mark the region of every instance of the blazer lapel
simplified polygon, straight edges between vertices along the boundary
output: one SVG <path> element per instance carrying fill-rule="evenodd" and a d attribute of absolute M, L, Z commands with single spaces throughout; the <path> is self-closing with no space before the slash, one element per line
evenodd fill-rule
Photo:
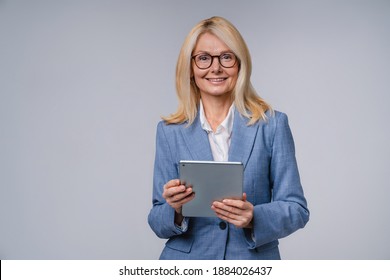
<path fill-rule="evenodd" d="M 242 162 L 245 168 L 247 162 L 251 154 L 252 148 L 255 140 L 259 125 L 255 124 L 250 126 L 247 125 L 248 119 L 244 117 L 236 110 L 235 112 L 233 128 L 228 160 Z M 202 129 L 200 123 L 199 112 L 198 115 L 194 121 L 193 124 L 188 127 L 184 127 L 181 131 L 191 157 L 189 160 L 208 160 L 212 162 L 213 158 L 208 138 L 207 132 Z"/>
<path fill-rule="evenodd" d="M 247 125 L 248 119 L 244 117 L 236 110 L 235 113 L 231 142 L 229 152 L 229 161 L 235 161 L 243 163 L 245 167 L 253 149 L 252 150 L 254 143 L 259 126 L 257 123 L 253 125 L 249 126 Z"/>
<path fill-rule="evenodd" d="M 190 154 L 192 158 L 187 160 L 199 160 L 212 161 L 213 158 L 208 138 L 207 132 L 202 129 L 200 122 L 199 113 L 198 114 L 192 125 L 188 127 L 184 127 L 181 131 L 186 144 Z"/>

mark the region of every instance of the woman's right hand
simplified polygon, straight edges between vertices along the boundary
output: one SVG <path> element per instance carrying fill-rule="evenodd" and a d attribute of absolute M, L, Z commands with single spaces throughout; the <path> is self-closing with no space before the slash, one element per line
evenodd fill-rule
<path fill-rule="evenodd" d="M 164 186 L 164 190 L 162 196 L 172 208 L 174 208 L 176 213 L 175 218 L 175 222 L 180 225 L 182 218 L 183 218 L 181 214 L 182 206 L 193 199 L 195 195 L 191 187 L 186 187 L 185 185 L 181 184 L 179 179 L 174 179 L 167 182 Z"/>

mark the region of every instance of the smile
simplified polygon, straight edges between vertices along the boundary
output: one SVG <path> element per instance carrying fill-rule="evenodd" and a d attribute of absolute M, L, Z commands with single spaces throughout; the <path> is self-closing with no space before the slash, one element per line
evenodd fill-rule
<path fill-rule="evenodd" d="M 217 83 L 225 81 L 227 78 L 205 78 L 209 81 L 215 83 Z"/>

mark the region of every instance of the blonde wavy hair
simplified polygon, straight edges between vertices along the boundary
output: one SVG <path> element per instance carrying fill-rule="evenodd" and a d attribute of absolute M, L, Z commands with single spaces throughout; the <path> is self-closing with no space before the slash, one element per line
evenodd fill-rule
<path fill-rule="evenodd" d="M 211 17 L 200 22 L 190 31 L 185 40 L 180 51 L 176 67 L 176 89 L 179 102 L 177 112 L 162 119 L 169 124 L 176 124 L 188 121 L 188 125 L 191 125 L 196 117 L 200 99 L 200 94 L 198 89 L 192 76 L 192 54 L 198 40 L 199 36 L 205 33 L 210 33 L 216 36 L 226 44 L 237 57 L 239 61 L 239 71 L 236 84 L 232 94 L 232 98 L 236 108 L 240 114 L 250 119 L 247 125 L 252 125 L 258 121 L 267 119 L 266 112 L 269 111 L 273 112 L 271 106 L 267 103 L 257 94 L 250 81 L 250 77 L 252 69 L 251 57 L 247 46 L 239 31 L 227 20 L 221 17 Z"/>

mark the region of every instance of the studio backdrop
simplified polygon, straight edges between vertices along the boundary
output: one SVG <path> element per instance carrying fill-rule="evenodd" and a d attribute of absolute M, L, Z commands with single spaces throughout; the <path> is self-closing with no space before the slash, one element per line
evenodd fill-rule
<path fill-rule="evenodd" d="M 390 259 L 390 253 L 390 186 L 389 182 L 390 152 L 390 93 L 390 1 L 380 0 L 215 1 L 87 0 L 56 1 L 0 0 L 0 259 L 157 259 L 165 242 L 154 235 L 147 223 L 147 216 L 152 205 L 152 181 L 156 126 L 161 117 L 176 111 L 175 65 L 183 40 L 192 27 L 201 20 L 216 15 L 225 17 L 239 29 L 248 44 L 253 60 L 252 82 L 259 94 L 276 109 L 287 114 L 294 138 L 301 178 L 311 215 L 311 219 L 305 228 L 280 241 L 282 259 Z"/>

